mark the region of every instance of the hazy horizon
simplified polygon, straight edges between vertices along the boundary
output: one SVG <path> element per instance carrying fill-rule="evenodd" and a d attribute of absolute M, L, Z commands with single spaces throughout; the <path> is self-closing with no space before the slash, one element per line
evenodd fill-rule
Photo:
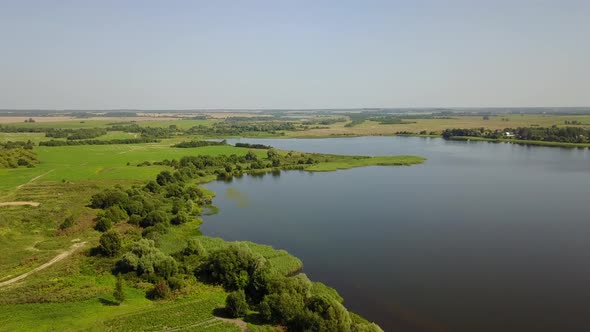
<path fill-rule="evenodd" d="M 229 110 L 403 108 L 562 108 L 590 106 L 590 44 L 586 39 L 590 26 L 590 3 L 583 1 L 456 1 L 442 2 L 436 1 L 309 1 L 287 2 L 263 1 L 242 2 L 168 1 L 104 1 L 93 3 L 62 1 L 3 1 L 0 5 L 0 34 L 4 43 L 0 64 L 0 110 Z"/>

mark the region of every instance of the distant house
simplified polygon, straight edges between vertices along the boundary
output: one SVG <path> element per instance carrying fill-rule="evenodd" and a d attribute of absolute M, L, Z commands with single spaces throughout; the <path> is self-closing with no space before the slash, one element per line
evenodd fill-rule
<path fill-rule="evenodd" d="M 504 132 L 503 135 L 503 137 L 508 138 L 512 138 L 516 136 L 511 132 Z"/>

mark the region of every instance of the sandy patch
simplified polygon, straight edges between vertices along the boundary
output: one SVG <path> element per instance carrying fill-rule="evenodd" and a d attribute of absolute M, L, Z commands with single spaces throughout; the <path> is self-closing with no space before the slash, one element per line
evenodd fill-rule
<path fill-rule="evenodd" d="M 40 205 L 40 203 L 39 202 L 25 201 L 14 201 L 12 202 L 4 202 L 0 203 L 0 206 L 22 206 L 27 205 L 36 207 Z"/>

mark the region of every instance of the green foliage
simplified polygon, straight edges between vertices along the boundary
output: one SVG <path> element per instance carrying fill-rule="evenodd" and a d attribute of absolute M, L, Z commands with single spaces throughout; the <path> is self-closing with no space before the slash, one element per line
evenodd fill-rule
<path fill-rule="evenodd" d="M 21 147 L 15 148 L 0 148 L 0 168 L 17 168 L 23 166 L 27 167 L 31 167 L 38 162 L 36 154 L 31 150 Z"/>
<path fill-rule="evenodd" d="M 137 242 L 133 243 L 129 251 L 125 253 L 118 263 L 118 267 L 122 272 L 132 271 L 136 272 L 137 275 L 145 279 L 154 279 L 154 277 L 159 277 L 167 279 L 177 273 L 178 269 L 178 264 L 172 257 L 164 254 L 156 247 L 153 240 L 142 239 Z"/>
<path fill-rule="evenodd" d="M 190 220 L 190 216 L 185 212 L 183 211 L 181 211 L 177 213 L 170 221 L 172 224 L 177 225 L 183 224 L 189 221 Z"/>
<path fill-rule="evenodd" d="M 168 222 L 168 217 L 166 212 L 161 210 L 156 210 L 149 212 L 145 218 L 141 221 L 141 225 L 142 227 L 146 227 L 153 226 L 157 224 L 164 223 Z"/>
<path fill-rule="evenodd" d="M 122 246 L 121 242 L 121 238 L 117 232 L 113 230 L 109 230 L 101 235 L 99 242 L 100 244 L 99 248 L 104 255 L 109 256 L 114 256 L 120 251 Z"/>
<path fill-rule="evenodd" d="M 245 294 L 243 290 L 239 290 L 230 293 L 226 299 L 226 304 L 225 308 L 227 313 L 232 317 L 236 318 L 239 317 L 243 317 L 247 313 L 248 307 Z"/>
<path fill-rule="evenodd" d="M 96 230 L 101 232 L 105 232 L 112 228 L 113 223 L 112 222 L 109 218 L 102 216 L 98 218 L 96 222 L 95 227 Z"/>
<path fill-rule="evenodd" d="M 127 212 L 117 205 L 109 207 L 105 210 L 104 211 L 102 215 L 106 218 L 109 219 L 114 222 L 119 222 L 128 219 L 128 216 Z"/>
<path fill-rule="evenodd" d="M 183 249 L 182 254 L 186 256 L 195 255 L 203 257 L 207 256 L 207 253 L 201 242 L 197 239 L 192 238 L 187 241 L 187 246 Z"/>
<path fill-rule="evenodd" d="M 152 138 L 129 138 L 125 139 L 98 140 L 95 139 L 83 140 L 69 140 L 65 141 L 61 140 L 55 140 L 43 141 L 39 142 L 39 146 L 54 147 L 68 146 L 85 145 L 105 145 L 128 144 L 155 143 L 160 142 L 160 140 Z"/>
<path fill-rule="evenodd" d="M 251 249 L 246 246 L 237 244 L 233 244 L 225 248 L 211 253 L 202 269 L 214 282 L 222 284 L 227 289 L 233 290 L 244 289 L 250 282 L 250 278 L 258 268 L 265 266 L 266 260 L 261 256 L 256 256 L 252 253 Z"/>
<path fill-rule="evenodd" d="M 156 283 L 152 289 L 147 294 L 148 298 L 155 300 L 161 299 L 165 299 L 169 297 L 171 292 L 170 288 L 166 282 L 162 281 Z"/>
<path fill-rule="evenodd" d="M 115 287 L 113 294 L 114 297 L 116 301 L 120 304 L 125 300 L 124 286 L 124 282 L 121 274 L 119 273 L 117 276 Z"/>
<path fill-rule="evenodd" d="M 192 140 L 194 141 L 184 141 L 173 145 L 173 147 L 180 148 L 191 148 L 208 146 L 212 146 L 227 145 L 227 143 L 225 140 L 218 142 L 214 141 L 210 141 L 196 140 L 198 141 Z"/>
<path fill-rule="evenodd" d="M 59 229 L 62 230 L 68 229 L 74 225 L 74 221 L 75 221 L 73 216 L 67 216 L 69 217 L 65 218 L 63 222 L 59 225 Z"/>

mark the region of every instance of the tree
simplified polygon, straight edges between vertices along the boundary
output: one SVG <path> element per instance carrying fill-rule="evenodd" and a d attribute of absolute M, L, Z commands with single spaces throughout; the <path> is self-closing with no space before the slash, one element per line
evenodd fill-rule
<path fill-rule="evenodd" d="M 148 298 L 157 300 L 158 299 L 164 299 L 170 296 L 170 289 L 167 283 L 163 281 L 161 281 L 156 284 L 155 285 L 153 289 L 147 294 Z"/>
<path fill-rule="evenodd" d="M 205 249 L 200 241 L 192 238 L 187 241 L 187 247 L 183 249 L 182 254 L 188 256 L 190 255 L 205 256 L 207 255 L 206 249 Z"/>
<path fill-rule="evenodd" d="M 230 316 L 235 318 L 239 317 L 243 317 L 247 313 L 248 307 L 246 300 L 245 294 L 243 290 L 239 290 L 229 294 L 226 299 L 226 311 Z"/>
<path fill-rule="evenodd" d="M 115 230 L 110 230 L 105 233 L 101 236 L 99 241 L 100 243 L 100 250 L 107 256 L 114 256 L 120 251 L 121 247 L 121 240 L 119 235 Z"/>
<path fill-rule="evenodd" d="M 163 223 L 169 220 L 168 219 L 167 217 L 166 212 L 160 210 L 156 210 L 151 212 L 142 220 L 141 225 L 142 227 L 146 227 L 153 226 L 159 223 Z"/>
<path fill-rule="evenodd" d="M 97 230 L 101 232 L 105 232 L 109 230 L 112 226 L 112 221 L 106 217 L 102 216 L 104 217 L 99 217 L 96 223 L 95 228 Z"/>
<path fill-rule="evenodd" d="M 125 296 L 123 288 L 123 279 L 121 274 L 119 273 L 117 276 L 114 293 L 113 294 L 114 297 L 119 304 L 123 302 L 125 300 Z"/>
<path fill-rule="evenodd" d="M 256 154 L 253 151 L 249 150 L 245 156 L 245 160 L 250 161 L 254 161 L 258 160 L 258 158 Z"/>
<path fill-rule="evenodd" d="M 189 221 L 190 219 L 189 215 L 185 212 L 183 211 L 179 211 L 178 214 L 171 219 L 171 223 L 175 225 L 178 225 L 183 224 Z"/>

